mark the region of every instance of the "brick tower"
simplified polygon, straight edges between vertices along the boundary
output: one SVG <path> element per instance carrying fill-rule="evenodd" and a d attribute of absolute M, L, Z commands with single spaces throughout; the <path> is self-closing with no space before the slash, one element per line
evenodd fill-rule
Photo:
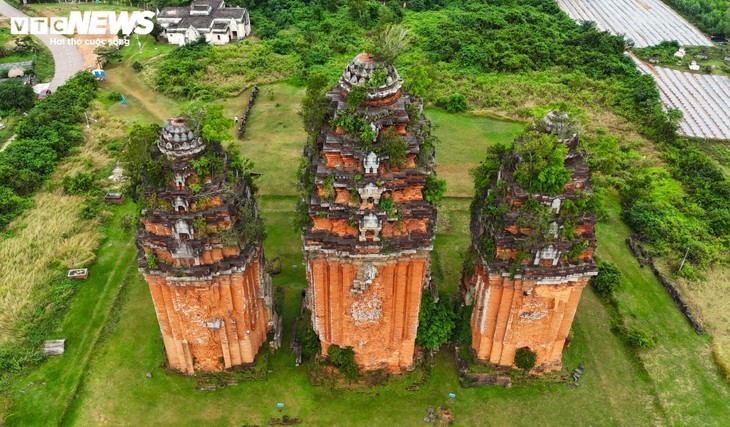
<path fill-rule="evenodd" d="M 516 351 L 524 346 L 537 354 L 536 371 L 542 372 L 561 368 L 562 351 L 584 287 L 597 270 L 593 255 L 596 247 L 594 201 L 588 169 L 582 156 L 577 149 L 578 138 L 566 114 L 551 112 L 526 134 L 541 141 L 554 141 L 556 147 L 567 148 L 564 160 L 566 183 L 562 189 L 552 194 L 528 191 L 515 180 L 517 167 L 523 160 L 514 149 L 493 156 L 481 165 L 480 171 L 484 177 L 482 187 L 477 182 L 477 195 L 472 207 L 471 231 L 472 235 L 471 261 L 467 262 L 462 290 L 467 305 L 474 305 L 471 319 L 472 331 L 472 348 L 479 360 L 508 367 L 514 364 Z M 516 139 L 515 147 L 524 142 L 521 137 Z"/>
<path fill-rule="evenodd" d="M 139 266 L 149 285 L 170 367 L 188 374 L 197 370 L 213 371 L 253 362 L 273 323 L 271 280 L 265 270 L 262 244 L 263 228 L 247 175 L 233 164 L 219 143 L 205 141 L 188 127 L 183 118 L 174 118 L 167 121 L 161 131 L 153 156 L 160 167 L 147 171 L 148 186 L 137 242 L 139 250 Z"/>
<path fill-rule="evenodd" d="M 402 80 L 393 66 L 364 53 L 354 58 L 346 68 L 336 87 L 326 94 L 329 101 L 328 121 L 322 128 L 314 144 L 305 149 L 306 166 L 303 181 L 308 194 L 305 200 L 309 223 L 304 230 L 303 236 L 309 286 L 308 303 L 312 312 L 313 326 L 321 341 L 324 355 L 331 344 L 353 347 L 357 363 L 363 370 L 386 369 L 394 373 L 412 367 L 422 289 L 430 283 L 430 259 L 436 219 L 436 208 L 424 198 L 437 182 L 433 167 L 434 151 L 429 122 L 423 117 L 421 100 L 401 92 Z"/>

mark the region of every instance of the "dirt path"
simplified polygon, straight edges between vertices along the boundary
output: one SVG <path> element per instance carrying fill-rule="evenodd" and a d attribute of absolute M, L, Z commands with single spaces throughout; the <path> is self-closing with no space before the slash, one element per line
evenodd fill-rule
<path fill-rule="evenodd" d="M 11 143 L 14 139 L 15 139 L 16 135 L 12 135 L 1 147 L 0 145 L 0 152 L 4 151 Z"/>
<path fill-rule="evenodd" d="M 106 69 L 107 75 L 107 79 L 101 87 L 111 90 L 117 91 L 127 98 L 127 102 L 131 106 L 133 103 L 147 111 L 150 115 L 154 116 L 157 122 L 162 123 L 169 118 L 173 116 L 181 113 L 181 103 L 156 92 L 147 86 L 140 79 L 135 71 L 131 69 L 127 61 L 113 66 Z"/>

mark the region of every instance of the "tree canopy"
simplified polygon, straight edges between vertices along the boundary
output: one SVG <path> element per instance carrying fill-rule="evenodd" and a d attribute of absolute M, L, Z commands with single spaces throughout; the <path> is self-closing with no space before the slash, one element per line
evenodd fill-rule
<path fill-rule="evenodd" d="M 564 166 L 565 158 L 568 153 L 568 147 L 554 135 L 535 131 L 527 131 L 515 144 L 515 152 L 519 159 L 514 174 L 514 179 L 528 191 L 555 195 L 561 191 L 570 178 L 570 171 Z"/>
<path fill-rule="evenodd" d="M 28 110 L 33 107 L 36 96 L 31 86 L 23 84 L 20 79 L 14 78 L 0 82 L 0 115 L 5 115 L 12 112 L 23 112 Z"/>

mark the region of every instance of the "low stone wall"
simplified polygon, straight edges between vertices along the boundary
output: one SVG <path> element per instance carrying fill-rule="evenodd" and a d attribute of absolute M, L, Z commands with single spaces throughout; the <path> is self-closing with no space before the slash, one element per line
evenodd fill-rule
<path fill-rule="evenodd" d="M 242 139 L 244 136 L 246 128 L 246 124 L 251 110 L 259 92 L 258 86 L 254 86 L 245 112 L 241 118 L 239 127 L 238 132 L 238 138 Z"/>
<path fill-rule="evenodd" d="M 704 329 L 694 317 L 689 306 L 683 301 L 677 287 L 662 274 L 656 267 L 651 256 L 646 253 L 636 237 L 627 237 L 626 242 L 631 252 L 637 259 L 641 265 L 649 265 L 654 274 L 662 285 L 670 295 L 674 302 L 697 334 L 700 335 L 704 333 Z"/>
<path fill-rule="evenodd" d="M 460 356 L 458 348 L 456 348 L 455 351 L 459 381 L 461 388 L 477 388 L 483 386 L 502 386 L 509 389 L 512 385 L 512 381 L 510 377 L 494 373 L 471 373 L 467 372 L 469 363 Z"/>

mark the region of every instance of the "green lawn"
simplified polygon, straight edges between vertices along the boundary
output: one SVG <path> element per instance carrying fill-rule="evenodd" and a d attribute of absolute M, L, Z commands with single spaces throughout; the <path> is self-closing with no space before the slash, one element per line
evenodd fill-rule
<path fill-rule="evenodd" d="M 424 112 L 433 124 L 433 134 L 440 138 L 440 143 L 436 148 L 437 173 L 447 181 L 447 196 L 472 198 L 474 193 L 472 177 L 468 172 L 477 165 L 486 155 L 486 148 L 490 145 L 497 143 L 510 143 L 516 135 L 524 130 L 525 124 L 521 123 L 495 120 L 487 118 L 468 115 L 458 115 L 450 114 L 441 109 L 427 108 Z"/>
<path fill-rule="evenodd" d="M 586 293 L 575 325 L 573 343 L 566 353 L 566 365 L 573 367 L 584 362 L 588 368 L 579 389 L 571 389 L 562 384 L 549 384 L 524 387 L 463 390 L 458 387 L 453 356 L 446 350 L 441 352 L 429 379 L 418 392 L 404 390 L 415 381 L 412 373 L 367 393 L 337 391 L 309 385 L 305 367 L 295 367 L 288 346 L 288 327 L 282 349 L 271 358 L 269 379 L 265 382 L 245 383 L 212 392 L 195 390 L 195 380 L 163 371 L 164 353 L 149 293 L 141 277 L 137 275 L 131 282 L 115 330 L 97 350 L 82 389 L 66 420 L 69 425 L 221 425 L 266 424 L 269 418 L 279 416 L 275 404 L 280 401 L 286 404 L 285 414 L 303 419 L 305 425 L 369 425 L 416 424 L 424 417 L 427 407 L 446 403 L 448 392 L 456 392 L 457 398 L 451 405 L 459 425 L 520 425 L 551 424 L 560 419 L 569 419 L 578 424 L 590 424 L 600 420 L 612 425 L 652 424 L 658 417 L 654 411 L 650 385 L 640 373 L 616 337 L 610 333 L 608 315 L 592 293 Z M 299 307 L 300 290 L 305 286 L 300 241 L 293 231 L 290 220 L 295 197 L 261 196 L 260 203 L 262 214 L 266 220 L 268 238 L 265 245 L 267 256 L 282 256 L 283 271 L 273 279 L 276 286 L 285 286 L 285 325 L 290 325 Z M 465 222 L 468 213 L 462 200 L 446 200 L 451 215 Z M 445 260 L 449 249 L 436 249 Z M 525 418 L 525 408 L 530 408 L 531 417 Z M 145 377 L 146 371 L 153 374 L 152 380 Z"/>
<path fill-rule="evenodd" d="M 256 170 L 261 173 L 259 203 L 267 228 L 266 257 L 282 257 L 282 273 L 274 276 L 274 284 L 285 289 L 283 346 L 270 360 L 268 381 L 239 384 L 215 391 L 196 391 L 194 379 L 165 371 L 163 346 L 148 289 L 131 258 L 133 237 L 114 229 L 100 252 L 88 283 L 100 283 L 80 289 L 64 322 L 63 331 L 69 340 L 67 354 L 44 363 L 12 387 L 16 403 L 8 425 L 50 425 L 62 420 L 65 425 L 218 425 L 267 424 L 270 417 L 279 417 L 275 403 L 285 402 L 285 414 L 303 419 L 303 425 L 414 425 L 422 423 L 427 407 L 446 403 L 449 391 L 458 395 L 450 404 L 458 425 L 676 425 L 721 424 L 727 412 L 727 386 L 720 382 L 709 357 L 707 337 L 696 337 L 649 271 L 639 269 L 622 242 L 629 230 L 617 219 L 618 200 L 608 198 L 609 220 L 598 228 L 601 255 L 618 263 L 628 283 L 618 295 L 621 309 L 631 322 L 641 322 L 655 333 L 659 346 L 637 359 L 611 331 L 609 312 L 589 289 L 585 291 L 572 329 L 573 339 L 563 358 L 567 369 L 584 362 L 586 369 L 579 388 L 569 388 L 564 384 L 537 384 L 500 388 L 459 389 L 453 356 L 446 348 L 441 351 L 427 381 L 416 391 L 405 391 L 418 374 L 408 374 L 368 391 L 339 391 L 309 385 L 306 366 L 296 367 L 288 346 L 290 326 L 298 310 L 301 291 L 306 285 L 300 236 L 291 223 L 297 195 L 292 182 L 305 137 L 296 115 L 302 90 L 283 84 L 265 86 L 253 111 L 245 140 L 236 142 L 241 151 L 256 162 Z M 427 114 L 433 121 L 442 140 L 436 156 L 441 174 L 458 197 L 445 197 L 441 210 L 434 257 L 444 275 L 441 291 L 453 295 L 457 291 L 463 251 L 469 244 L 468 224 L 471 183 L 468 172 L 484 155 L 485 148 L 491 143 L 510 140 L 523 125 L 428 109 Z M 223 102 L 228 114 L 245 108 L 246 95 Z M 145 108 L 165 105 L 149 95 L 136 114 L 145 115 Z M 46 385 L 28 387 L 30 381 Z"/>
<path fill-rule="evenodd" d="M 598 225 L 597 232 L 599 244 L 598 255 L 617 264 L 623 275 L 623 287 L 617 294 L 620 310 L 627 322 L 650 332 L 658 342 L 656 348 L 640 352 L 639 356 L 654 384 L 659 402 L 673 424 L 682 425 L 721 425 L 728 420 L 730 413 L 730 396 L 728 387 L 719 374 L 710 354 L 710 337 L 696 335 L 664 289 L 647 266 L 642 268 L 629 252 L 624 240 L 631 234 L 630 229 L 620 221 L 618 196 L 610 194 L 606 201 L 606 207 L 609 215 L 607 221 Z"/>
<path fill-rule="evenodd" d="M 119 102 L 115 102 L 108 107 L 109 112 L 127 124 L 138 123 L 162 125 L 166 119 L 181 114 L 188 102 L 180 100 L 175 100 L 155 92 L 144 84 L 137 73 L 132 70 L 128 62 L 116 63 L 106 68 L 107 79 L 100 84 L 99 98 L 106 98 L 107 94 L 112 91 L 120 92 L 126 99 L 127 105 L 123 105 Z"/>
<path fill-rule="evenodd" d="M 267 195 L 294 195 L 298 194 L 295 184 L 295 175 L 301 156 L 306 137 L 298 113 L 304 89 L 285 84 L 274 84 L 260 87 L 260 92 L 248 120 L 245 138 L 237 142 L 244 156 L 248 157 L 255 162 L 255 170 L 264 174 L 260 180 L 261 193 Z M 244 112 L 248 96 L 240 100 L 239 116 Z"/>

